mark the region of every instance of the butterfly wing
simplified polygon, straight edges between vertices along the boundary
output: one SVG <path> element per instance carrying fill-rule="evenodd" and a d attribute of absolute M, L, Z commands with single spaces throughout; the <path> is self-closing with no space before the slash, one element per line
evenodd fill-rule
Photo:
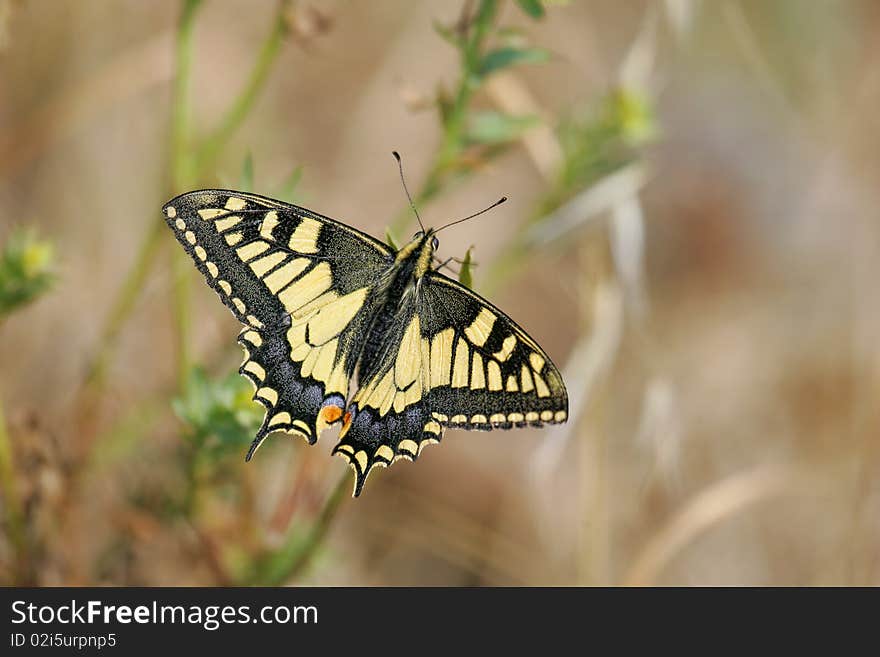
<path fill-rule="evenodd" d="M 442 274 L 430 272 L 401 300 L 393 330 L 382 349 L 381 364 L 353 396 L 335 452 L 345 456 L 356 473 L 354 496 L 358 496 L 372 467 L 389 465 L 398 458 L 415 459 L 425 445 L 439 441 L 446 426 L 479 431 L 565 422 L 568 410 L 567 393 L 559 370 L 536 342 L 503 312 L 482 297 Z"/>
<path fill-rule="evenodd" d="M 374 311 L 370 292 L 393 257 L 391 249 L 377 240 L 350 227 L 300 207 L 248 193 L 224 190 L 199 190 L 180 195 L 164 205 L 166 221 L 221 300 L 245 326 L 238 339 L 246 351 L 240 371 L 256 385 L 255 399 L 266 407 L 265 418 L 248 454 L 248 460 L 267 434 L 278 430 L 300 435 L 313 444 L 323 428 L 341 419 L 357 354 Z"/>

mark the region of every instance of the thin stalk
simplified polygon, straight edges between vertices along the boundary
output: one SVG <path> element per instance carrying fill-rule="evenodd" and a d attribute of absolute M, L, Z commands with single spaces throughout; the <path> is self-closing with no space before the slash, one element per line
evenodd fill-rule
<path fill-rule="evenodd" d="M 462 72 L 457 82 L 452 104 L 444 120 L 442 139 L 424 183 L 414 199 L 417 206 L 427 203 L 437 196 L 446 183 L 449 172 L 454 168 L 463 148 L 467 111 L 474 93 L 481 84 L 479 70 L 483 46 L 497 12 L 497 0 L 482 0 L 472 20 L 465 17 L 461 18 L 463 23 L 470 22 L 469 32 L 460 45 Z M 407 207 L 397 214 L 390 227 L 391 233 L 396 236 L 405 235 L 412 218 L 411 209 Z"/>
<path fill-rule="evenodd" d="M 174 85 L 171 126 L 172 178 L 171 185 L 175 192 L 188 188 L 196 177 L 196 168 L 189 148 L 191 113 L 191 86 L 195 16 L 201 0 L 185 0 L 178 33 L 177 54 L 177 71 Z M 173 255 L 173 308 L 178 369 L 178 387 L 183 390 L 190 367 L 190 332 L 191 325 L 189 276 L 183 253 L 177 252 Z"/>
<path fill-rule="evenodd" d="M 268 586 L 280 586 L 298 576 L 308 567 L 324 540 L 343 502 L 347 497 L 346 492 L 351 484 L 349 472 L 347 468 L 327 497 L 317 518 L 311 527 L 307 536 L 304 540 L 292 532 L 289 536 L 287 542 L 272 556 L 262 571 L 254 574 L 249 584 Z"/>
<path fill-rule="evenodd" d="M 222 149 L 247 116 L 263 88 L 279 53 L 287 30 L 286 15 L 291 0 L 281 0 L 272 30 L 263 45 L 248 79 L 242 91 L 221 120 L 218 127 L 205 141 L 194 157 L 196 167 L 200 170 L 209 169 Z"/>

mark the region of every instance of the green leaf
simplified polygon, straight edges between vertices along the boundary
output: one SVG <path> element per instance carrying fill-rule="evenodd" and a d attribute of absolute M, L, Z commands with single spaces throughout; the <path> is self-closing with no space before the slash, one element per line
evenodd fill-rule
<path fill-rule="evenodd" d="M 201 367 L 193 367 L 181 395 L 172 401 L 172 407 L 179 418 L 189 426 L 188 438 L 199 447 L 214 452 L 223 452 L 246 445 L 260 425 L 259 407 L 252 402 L 252 389 L 246 380 L 235 373 L 216 381 L 209 379 Z"/>
<path fill-rule="evenodd" d="M 481 75 L 485 76 L 497 71 L 517 64 L 526 63 L 542 63 L 548 61 L 550 56 L 548 51 L 538 48 L 526 48 L 522 49 L 513 47 L 503 47 L 491 51 L 484 57 L 480 65 L 480 71 Z"/>
<path fill-rule="evenodd" d="M 396 242 L 391 231 L 391 227 L 386 227 L 386 243 L 394 249 L 399 251 L 399 247 Z"/>
<path fill-rule="evenodd" d="M 291 203 L 295 201 L 295 191 L 303 175 L 303 168 L 301 165 L 296 167 L 282 184 L 277 193 L 277 197 L 280 199 Z"/>
<path fill-rule="evenodd" d="M 545 14 L 545 10 L 540 0 L 516 0 L 517 3 L 523 11 L 533 18 L 538 19 L 542 18 Z"/>
<path fill-rule="evenodd" d="M 242 165 L 242 169 L 240 179 L 240 188 L 244 191 L 254 191 L 254 167 L 252 153 L 249 151 L 245 157 Z"/>
<path fill-rule="evenodd" d="M 458 281 L 468 288 L 472 288 L 473 284 L 471 271 L 472 265 L 472 251 L 474 247 L 470 246 L 467 250 L 461 262 Z"/>
<path fill-rule="evenodd" d="M 471 114 L 468 129 L 468 138 L 473 142 L 484 144 L 501 144 L 515 140 L 530 128 L 536 125 L 539 121 L 538 117 L 532 115 L 520 116 L 514 116 L 492 111 L 484 111 Z"/>
<path fill-rule="evenodd" d="M 54 247 L 52 243 L 38 239 L 33 231 L 19 229 L 14 231 L 0 253 L 0 316 L 7 314 L 18 308 L 31 302 L 47 291 L 55 280 L 54 267 Z"/>

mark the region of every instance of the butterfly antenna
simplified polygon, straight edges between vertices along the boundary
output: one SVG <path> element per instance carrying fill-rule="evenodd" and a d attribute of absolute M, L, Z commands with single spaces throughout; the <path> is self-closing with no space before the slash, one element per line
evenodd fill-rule
<path fill-rule="evenodd" d="M 425 229 L 416 207 L 411 196 L 406 184 L 403 171 L 401 157 L 397 151 L 392 151 L 393 155 L 397 161 L 399 169 L 400 177 L 402 184 L 411 207 L 416 217 L 423 234 Z"/>
<path fill-rule="evenodd" d="M 444 229 L 476 217 L 489 211 L 508 200 L 506 196 L 500 199 L 491 205 L 478 212 L 461 219 L 452 222 L 442 226 L 434 231 L 436 233 Z"/>

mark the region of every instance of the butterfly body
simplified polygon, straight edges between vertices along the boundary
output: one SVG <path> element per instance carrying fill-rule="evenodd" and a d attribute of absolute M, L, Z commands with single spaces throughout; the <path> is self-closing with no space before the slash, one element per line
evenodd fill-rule
<path fill-rule="evenodd" d="M 199 190 L 178 196 L 163 207 L 167 222 L 211 286 L 244 326 L 239 339 L 246 352 L 240 371 L 255 384 L 255 399 L 266 407 L 266 416 L 247 456 L 248 460 L 268 434 L 277 430 L 300 435 L 313 444 L 324 429 L 341 421 L 340 440 L 333 452 L 346 458 L 356 473 L 355 495 L 359 494 L 372 467 L 386 466 L 400 458 L 415 460 L 425 445 L 440 441 L 445 427 L 485 430 L 563 422 L 567 419 L 567 395 L 560 373 L 536 342 L 498 308 L 432 267 L 437 241 L 433 229 L 418 233 L 398 251 L 347 225 L 299 207 L 249 193 L 225 190 Z M 349 383 L 356 375 L 358 390 L 349 395 Z"/>

